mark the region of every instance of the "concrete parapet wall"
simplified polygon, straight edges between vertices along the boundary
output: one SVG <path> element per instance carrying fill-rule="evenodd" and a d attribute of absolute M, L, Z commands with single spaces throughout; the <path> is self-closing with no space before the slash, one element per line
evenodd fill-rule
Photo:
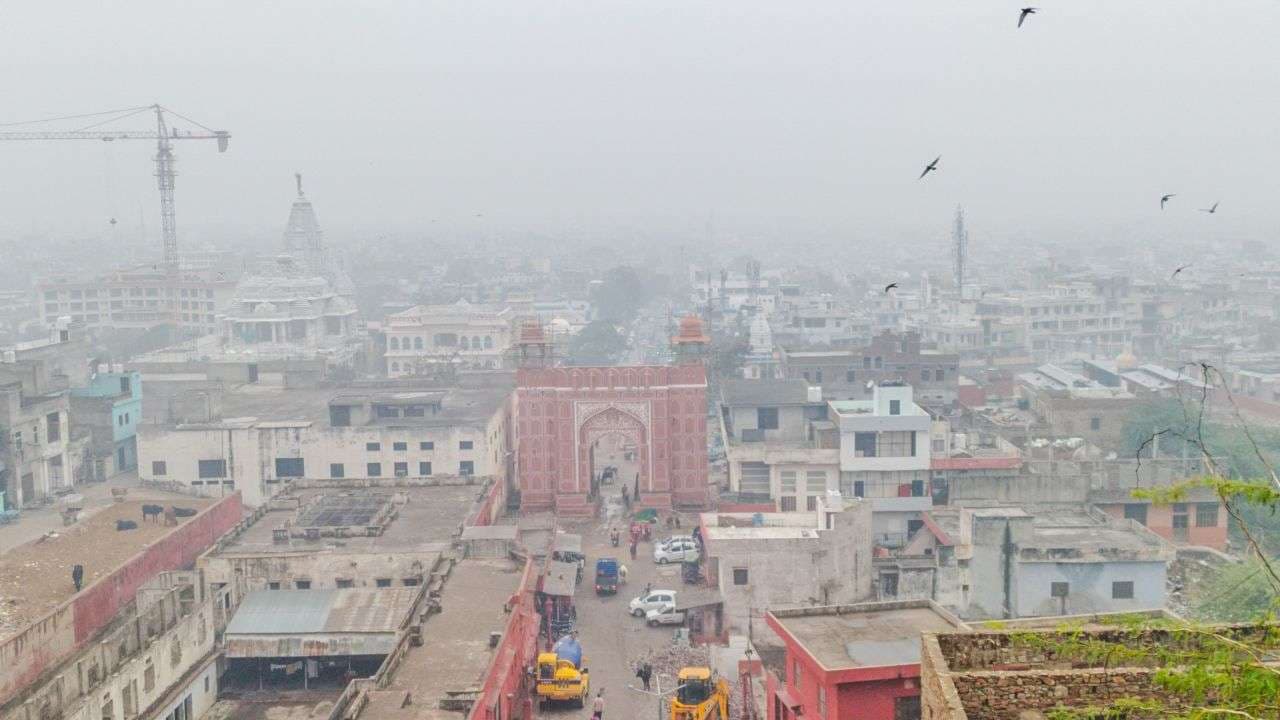
<path fill-rule="evenodd" d="M 0 645 L 0 704 L 6 702 L 42 676 L 45 672 L 92 640 L 100 631 L 107 627 L 134 598 L 143 584 L 161 573 L 190 567 L 200 554 L 240 521 L 243 509 L 238 493 L 208 507 L 144 549 L 111 573 L 100 579 Z"/>

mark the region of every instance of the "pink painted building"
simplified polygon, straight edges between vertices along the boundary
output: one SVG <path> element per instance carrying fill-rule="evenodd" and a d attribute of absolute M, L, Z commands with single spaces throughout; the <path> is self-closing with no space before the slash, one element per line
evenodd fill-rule
<path fill-rule="evenodd" d="M 609 438 L 632 450 L 635 470 L 618 480 L 637 490 L 636 505 L 669 510 L 673 507 L 703 508 L 708 501 L 706 374 L 700 352 L 707 342 L 697 318 L 685 318 L 673 343 L 677 349 L 677 364 L 667 366 L 551 367 L 541 329 L 525 325 L 518 339 L 523 366 L 518 370 L 513 412 L 516 461 L 515 468 L 522 509 L 552 510 L 565 515 L 588 515 L 594 512 L 597 479 L 604 465 L 595 456 L 602 440 Z"/>
<path fill-rule="evenodd" d="M 801 608 L 769 611 L 765 616 L 768 626 L 784 641 L 786 653 L 782 667 L 766 674 L 766 711 L 768 720 L 907 720 L 920 717 L 920 668 L 921 634 L 967 630 L 967 625 L 941 607 L 928 600 Z"/>

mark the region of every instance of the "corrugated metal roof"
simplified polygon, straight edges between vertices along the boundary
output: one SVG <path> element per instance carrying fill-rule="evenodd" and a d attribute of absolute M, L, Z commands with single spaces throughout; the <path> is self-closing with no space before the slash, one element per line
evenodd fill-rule
<path fill-rule="evenodd" d="M 365 588 L 310 590 L 271 590 L 251 592 L 241 604 L 226 631 L 226 635 L 275 635 L 337 633 L 394 633 L 410 611 L 419 588 L 415 587 L 391 588 Z"/>
<path fill-rule="evenodd" d="M 317 633 L 324 631 L 333 597 L 337 590 L 269 590 L 251 592 L 240 605 L 226 630 L 226 634 L 284 634 Z"/>

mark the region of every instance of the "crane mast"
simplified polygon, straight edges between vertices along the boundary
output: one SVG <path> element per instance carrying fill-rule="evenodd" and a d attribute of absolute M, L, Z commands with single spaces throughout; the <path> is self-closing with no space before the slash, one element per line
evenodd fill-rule
<path fill-rule="evenodd" d="M 155 170 L 160 197 L 162 246 L 164 267 L 171 273 L 176 273 L 179 265 L 176 220 L 175 186 L 176 170 L 176 157 L 173 151 L 173 142 L 179 140 L 216 140 L 219 153 L 227 149 L 230 133 L 222 130 L 214 130 L 180 115 L 158 104 L 136 108 L 0 125 L 0 127 L 11 127 L 106 116 L 112 116 L 75 130 L 43 131 L 24 130 L 0 131 L 0 140 L 97 140 L 109 142 L 117 140 L 155 140 L 157 144 L 154 160 Z M 108 130 L 94 129 L 148 111 L 155 112 L 156 130 Z M 166 118 L 166 113 L 186 121 L 201 129 L 194 131 L 178 131 Z"/>
<path fill-rule="evenodd" d="M 157 182 L 160 196 L 161 216 L 161 231 L 163 251 L 163 259 L 166 269 L 173 273 L 178 267 L 176 217 L 176 211 L 174 191 L 176 178 L 175 161 L 162 109 L 157 103 L 154 107 L 157 124 L 157 152 L 155 157 Z"/>

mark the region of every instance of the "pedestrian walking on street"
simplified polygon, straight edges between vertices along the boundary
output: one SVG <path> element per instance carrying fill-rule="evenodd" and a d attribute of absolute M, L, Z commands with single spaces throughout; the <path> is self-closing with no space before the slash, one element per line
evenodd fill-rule
<path fill-rule="evenodd" d="M 628 571 L 627 566 L 620 564 L 618 572 L 620 584 L 626 584 Z"/>
<path fill-rule="evenodd" d="M 647 662 L 642 662 L 635 675 L 642 681 L 644 691 L 650 691 L 650 685 L 652 674 L 652 666 Z"/>
<path fill-rule="evenodd" d="M 633 539 L 630 545 L 630 554 L 632 561 L 636 560 L 637 556 L 637 542 Z"/>
<path fill-rule="evenodd" d="M 84 571 L 83 565 L 75 564 L 72 569 L 72 578 L 75 589 L 77 592 L 81 590 L 82 586 Z"/>
<path fill-rule="evenodd" d="M 594 701 L 592 717 L 593 720 L 602 720 L 605 703 L 603 696 L 603 689 L 600 689 Z"/>

